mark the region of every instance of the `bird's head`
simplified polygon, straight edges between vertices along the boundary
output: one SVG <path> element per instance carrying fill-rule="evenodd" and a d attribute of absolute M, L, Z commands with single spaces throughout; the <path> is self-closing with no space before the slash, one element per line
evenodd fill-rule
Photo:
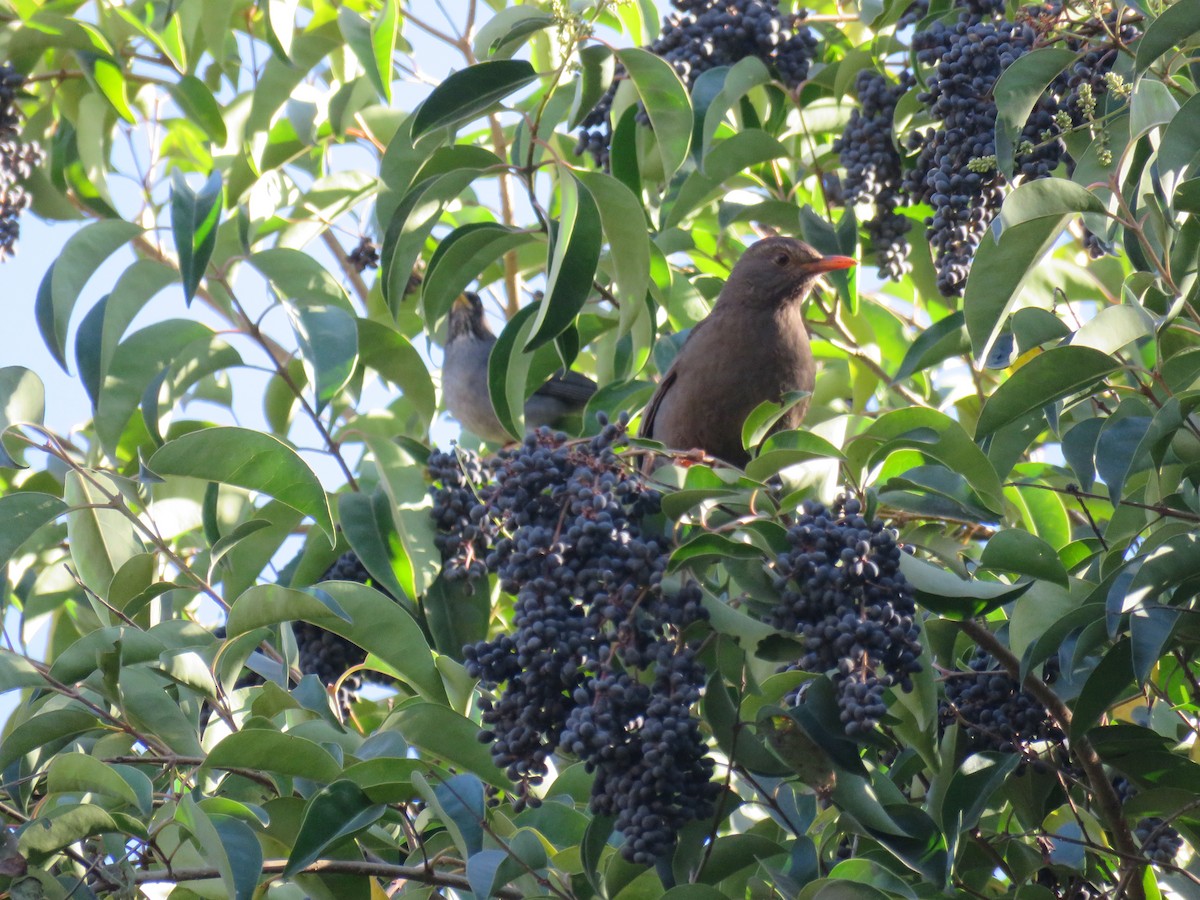
<path fill-rule="evenodd" d="M 465 292 L 453 302 L 448 318 L 448 336 L 450 340 L 465 337 L 482 340 L 491 339 L 493 335 L 485 322 L 483 305 L 480 297 L 472 292 Z"/>
<path fill-rule="evenodd" d="M 722 293 L 737 298 L 739 303 L 748 303 L 769 308 L 774 308 L 800 298 L 806 294 L 819 276 L 826 272 L 849 268 L 856 265 L 856 261 L 849 257 L 832 255 L 824 256 L 812 246 L 794 238 L 777 236 L 761 240 L 748 247 L 736 264 Z"/>

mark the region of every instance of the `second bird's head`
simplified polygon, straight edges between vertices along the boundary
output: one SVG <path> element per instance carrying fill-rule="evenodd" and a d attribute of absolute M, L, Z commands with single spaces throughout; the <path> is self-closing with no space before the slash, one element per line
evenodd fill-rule
<path fill-rule="evenodd" d="M 728 292 L 741 304 L 747 303 L 762 307 L 773 308 L 803 297 L 823 273 L 855 266 L 857 261 L 849 257 L 832 255 L 825 256 L 810 245 L 794 238 L 777 236 L 761 240 L 747 248 L 734 267 L 723 293 Z"/>
<path fill-rule="evenodd" d="M 471 292 L 464 292 L 453 303 L 449 313 L 448 328 L 448 340 L 465 337 L 481 340 L 489 340 L 494 337 L 485 321 L 482 301 L 478 294 Z"/>

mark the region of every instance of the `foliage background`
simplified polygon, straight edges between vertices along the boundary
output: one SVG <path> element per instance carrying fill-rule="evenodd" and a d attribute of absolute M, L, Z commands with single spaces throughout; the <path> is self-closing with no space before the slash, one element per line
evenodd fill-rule
<path fill-rule="evenodd" d="M 702 709 L 722 779 L 742 804 L 718 822 L 699 823 L 655 870 L 625 863 L 618 838 L 587 812 L 588 775 L 566 759 L 541 808 L 516 812 L 504 777 L 475 738 L 478 695 L 461 664 L 461 644 L 507 626 L 511 597 L 451 592 L 440 576 L 421 465 L 437 408 L 437 351 L 450 301 L 476 282 L 490 290 L 496 322 L 513 320 L 494 359 L 492 395 L 515 434 L 522 396 L 565 359 L 604 386 L 589 411 L 637 410 L 669 363 L 679 334 L 701 318 L 755 222 L 870 261 L 859 224 L 872 215 L 826 202 L 857 74 L 908 60 L 902 5 L 814 6 L 809 21 L 821 40 L 809 81 L 794 96 L 751 59 L 712 74 L 690 95 L 665 63 L 632 49 L 618 51 L 630 76 L 614 100 L 617 128 L 610 174 L 575 156 L 570 126 L 597 100 L 613 74 L 605 47 L 647 46 L 660 24 L 652 2 L 565 6 L 468 3 L 438 23 L 437 4 L 268 0 L 262 3 L 4 3 L 3 55 L 28 77 L 23 140 L 40 140 L 50 158 L 28 181 L 35 216 L 75 223 L 36 291 L 9 301 L 33 307 L 43 342 L 86 390 L 92 420 L 69 434 L 42 427 L 53 407 L 38 375 L 20 367 L 0 369 L 5 617 L 17 619 L 16 641 L 0 650 L 0 690 L 21 693 L 0 751 L 6 829 L 0 888 L 17 898 L 137 894 L 153 883 L 176 884 L 172 896 L 369 897 L 385 892 L 624 897 L 659 896 L 1083 896 L 1084 883 L 1133 896 L 1195 895 L 1188 850 L 1152 867 L 1134 826 L 1149 816 L 1193 844 L 1196 808 L 1194 627 L 1199 580 L 1194 42 L 1200 5 L 1130 8 L 1145 35 L 1115 64 L 1126 90 L 1111 92 L 1099 121 L 1074 128 L 1068 142 L 1080 165 L 1010 190 L 961 300 L 937 292 L 928 246 L 914 230 L 913 273 L 895 282 L 836 277 L 810 318 L 822 369 L 805 432 L 772 437 L 745 475 L 703 465 L 673 473 L 674 566 L 701 578 L 714 608 L 710 690 Z M 796 681 L 776 674 L 780 641 L 738 601 L 770 602 L 762 566 L 784 547 L 760 483 L 782 472 L 792 509 L 804 497 L 859 491 L 917 553 L 904 566 L 923 612 L 926 665 L 915 692 L 892 696 L 884 727 L 870 741 L 839 741 L 836 717 L 757 717 L 775 707 Z M 939 728 L 945 677 L 979 645 L 1026 685 L 1067 736 L 1068 760 L 1043 752 L 1041 766 L 1012 752 L 973 752 L 958 726 Z M 291 621 L 309 621 L 345 634 L 399 682 L 345 712 L 314 679 L 288 680 L 279 663 L 296 663 Z M 1010 141 L 1049 79 L 1039 63 L 1013 65 L 1001 96 Z M 399 603 L 366 586 L 308 587 L 351 545 Z M 1091 261 L 1081 250 L 1079 218 L 1119 249 Z M 378 274 L 346 262 L 360 235 L 383 251 Z M 838 791 L 813 790 L 810 755 L 837 774 Z M 1111 784 L 1118 775 L 1140 792 L 1122 806 Z M 239 685 L 246 660 L 275 680 Z M 23 645 L 39 625 L 49 627 L 45 650 Z M 1053 659 L 1062 674 L 1049 688 L 1040 668 Z M 425 275 L 416 294 L 404 296 L 414 268 Z M 634 124 L 640 100 L 654 130 Z"/>

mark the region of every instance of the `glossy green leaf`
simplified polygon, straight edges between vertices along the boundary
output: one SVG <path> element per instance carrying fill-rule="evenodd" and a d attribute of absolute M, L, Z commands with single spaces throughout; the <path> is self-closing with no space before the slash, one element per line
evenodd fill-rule
<path fill-rule="evenodd" d="M 645 308 L 643 302 L 650 285 L 651 247 L 649 229 L 638 226 L 645 221 L 645 212 L 639 199 L 624 183 L 608 175 L 580 170 L 574 173 L 576 179 L 590 194 L 596 205 L 604 235 L 607 240 L 620 306 L 620 334 L 628 333 L 636 319 Z"/>
<path fill-rule="evenodd" d="M 129 519 L 112 505 L 109 498 L 120 496 L 119 486 L 105 473 L 93 471 L 85 474 L 70 472 L 65 480 L 64 499 L 71 508 L 67 515 L 67 535 L 75 567 L 81 581 L 99 598 L 107 598 L 109 586 L 116 571 L 128 560 L 144 550 Z"/>
<path fill-rule="evenodd" d="M 1055 47 L 1040 47 L 1021 56 L 1001 73 L 995 84 L 994 91 L 997 112 L 995 143 L 998 169 L 1004 173 L 1012 173 L 1014 164 L 1014 149 L 1035 105 L 1048 86 L 1077 56 L 1072 50 Z M 1052 180 L 1064 184 L 1059 178 Z"/>
<path fill-rule="evenodd" d="M 356 319 L 360 360 L 362 365 L 377 372 L 381 377 L 400 390 L 427 423 L 436 412 L 436 397 L 434 385 L 424 359 L 406 337 L 385 324 L 361 318 Z"/>
<path fill-rule="evenodd" d="M 300 0 L 261 0 L 260 7 L 263 13 L 267 40 L 275 54 L 285 63 L 292 63 L 291 54 L 297 31 L 296 19 Z"/>
<path fill-rule="evenodd" d="M 1165 53 L 1184 46 L 1193 35 L 1200 31 L 1200 0 L 1179 0 L 1179 2 L 1163 8 L 1160 14 L 1154 19 L 1136 45 L 1135 70 L 1141 74 Z"/>
<path fill-rule="evenodd" d="M 610 48 L 600 45 L 588 45 L 579 51 L 580 72 L 576 82 L 575 93 L 568 121 L 569 127 L 576 128 L 591 111 L 612 82 L 614 76 L 616 60 Z M 528 13 L 533 12 L 526 7 L 514 7 L 511 11 L 524 10 Z M 505 9 L 500 15 L 510 11 Z"/>
<path fill-rule="evenodd" d="M 24 465 L 23 459 L 24 443 L 15 436 L 4 434 L 10 427 L 23 424 L 42 425 L 45 412 L 45 389 L 42 380 L 32 371 L 20 366 L 0 367 L 0 467 L 19 468 Z"/>
<path fill-rule="evenodd" d="M 478 741 L 479 725 L 444 706 L 423 702 L 407 703 L 392 714 L 393 725 L 409 743 L 427 752 L 431 756 L 475 774 L 486 783 L 503 790 L 511 789 L 511 785 L 492 761 L 489 749 Z"/>
<path fill-rule="evenodd" d="M 68 239 L 61 252 L 46 272 L 38 289 L 35 308 L 39 330 L 52 356 L 65 369 L 65 349 L 69 322 L 82 289 L 100 265 L 119 248 L 142 232 L 141 228 L 131 223 L 120 220 L 101 220 L 85 225 Z"/>
<path fill-rule="evenodd" d="M 970 344 L 964 326 L 964 314 L 959 310 L 943 318 L 920 333 L 910 346 L 893 378 L 896 383 L 906 379 L 951 357 L 967 355 L 970 351 Z"/>
<path fill-rule="evenodd" d="M 1041 354 L 1019 369 L 989 397 L 980 414 L 976 429 L 977 438 L 991 434 L 1029 412 L 1052 402 L 1063 399 L 1094 385 L 1119 368 L 1121 364 L 1108 354 L 1091 348 L 1069 346 L 1053 348 Z"/>
<path fill-rule="evenodd" d="M 349 383 L 354 374 L 358 361 L 358 332 L 356 318 L 339 306 L 316 303 L 286 303 L 286 307 L 308 372 L 308 380 L 315 390 L 315 411 L 320 414 Z"/>
<path fill-rule="evenodd" d="M 95 793 L 136 808 L 140 805 L 138 797 L 130 785 L 109 765 L 94 757 L 81 753 L 63 753 L 52 760 L 47 771 L 47 789 L 52 793 Z"/>
<path fill-rule="evenodd" d="M 409 613 L 375 589 L 350 582 L 325 582 L 311 592 L 285 588 L 275 585 L 256 585 L 237 598 L 230 610 L 226 626 L 229 636 L 247 633 L 261 627 L 285 621 L 308 621 L 343 637 L 387 663 L 407 682 L 422 695 L 433 701 L 446 702 L 445 688 L 421 628 Z"/>
<path fill-rule="evenodd" d="M 687 159 L 692 135 L 693 115 L 687 91 L 671 65 L 651 52 L 637 48 L 628 48 L 617 51 L 617 57 L 629 74 L 654 131 L 665 181 L 669 179 Z"/>
<path fill-rule="evenodd" d="M 221 106 L 217 102 L 212 92 L 201 80 L 190 74 L 183 74 L 177 82 L 168 86 L 171 96 L 189 119 L 197 124 L 216 145 L 224 145 L 228 139 L 227 130 Z"/>
<path fill-rule="evenodd" d="M 414 139 L 433 129 L 456 125 L 472 120 L 488 110 L 496 103 L 534 81 L 537 75 L 531 64 L 524 60 L 488 60 L 467 67 L 450 75 L 441 82 L 415 112 L 412 133 Z"/>
<path fill-rule="evenodd" d="M 1046 580 L 1068 587 L 1068 573 L 1055 550 L 1047 543 L 1035 535 L 1019 529 L 1005 529 L 992 536 L 987 542 L 980 559 L 981 565 L 998 572 L 1010 572 Z"/>
<path fill-rule="evenodd" d="M 214 171 L 198 191 L 193 191 L 180 172 L 174 174 L 171 195 L 171 224 L 183 283 L 185 302 L 190 305 L 214 251 L 222 207 L 223 183 L 220 172 Z"/>
<path fill-rule="evenodd" d="M 510 59 L 521 47 L 530 36 L 553 25 L 555 20 L 551 15 L 533 6 L 519 5 L 500 9 L 479 29 L 474 38 L 475 55 L 481 58 Z M 588 50 L 604 49 L 605 54 L 611 55 L 606 48 L 586 47 L 580 50 L 581 58 L 586 58 Z M 583 112 L 590 111 L 598 94 Z M 588 68 L 585 61 L 584 72 Z"/>
<path fill-rule="evenodd" d="M 442 239 L 430 260 L 422 287 L 422 303 L 428 323 L 440 322 L 448 313 L 454 300 L 463 293 L 472 282 L 480 278 L 485 269 L 505 254 L 537 239 L 537 232 L 511 228 L 495 222 L 477 222 L 460 226 Z"/>
<path fill-rule="evenodd" d="M 1022 183 L 1005 198 L 999 217 L 1001 229 L 1008 229 L 1041 218 L 1088 213 L 1104 214 L 1105 208 L 1098 198 L 1084 187 L 1061 178 L 1046 178 Z M 1027 59 L 1032 53 L 1022 59 Z M 1040 50 L 1033 53 L 1045 52 Z"/>
<path fill-rule="evenodd" d="M 1162 82 L 1148 78 L 1141 78 L 1136 83 L 1133 96 L 1130 102 L 1130 134 L 1132 139 L 1136 139 L 1155 129 L 1168 125 L 1175 117 L 1179 110 L 1179 105 L 1172 95 L 1170 89 Z"/>
<path fill-rule="evenodd" d="M 963 300 L 966 327 L 971 339 L 972 349 L 977 359 L 983 359 L 1002 328 L 1023 286 L 1037 263 L 1053 246 L 1065 222 L 1065 218 L 1049 216 L 1035 219 L 1006 229 L 997 242 L 986 236 L 981 243 L 970 269 Z"/>
<path fill-rule="evenodd" d="M 283 298 L 315 304 L 326 304 L 339 307 L 352 314 L 354 310 L 343 288 L 324 266 L 310 255 L 299 250 L 288 248 L 273 248 L 258 252 L 249 257 L 249 263 L 262 274 Z"/>
<path fill-rule="evenodd" d="M 179 273 L 170 267 L 152 260 L 137 260 L 123 272 L 110 292 L 95 305 L 80 324 L 75 343 L 76 363 L 80 378 L 94 407 L 99 405 L 100 391 L 115 353 L 126 331 L 140 312 L 156 294 L 179 278 Z"/>
<path fill-rule="evenodd" d="M 83 51 L 77 54 L 84 75 L 95 88 L 108 102 L 120 117 L 130 124 L 135 123 L 136 118 L 129 104 L 126 76 L 120 66 L 110 55 Z"/>
<path fill-rule="evenodd" d="M 317 477 L 295 451 L 274 437 L 239 427 L 210 427 L 174 439 L 158 449 L 148 461 L 148 467 L 160 476 L 177 475 L 219 482 L 266 494 L 312 518 L 333 542 L 334 536 L 332 517 L 328 499 Z"/>
<path fill-rule="evenodd" d="M 1020 597 L 1031 586 L 1032 582 L 1015 585 L 975 580 L 965 581 L 953 573 L 904 553 L 900 560 L 900 570 L 914 590 L 917 604 L 950 619 L 965 619 L 982 615 Z"/>
<path fill-rule="evenodd" d="M 367 441 L 381 478 L 381 486 L 391 504 L 392 519 L 399 541 L 394 553 L 396 576 L 407 597 L 417 597 L 424 593 L 437 577 L 441 557 L 435 543 L 433 520 L 429 512 L 432 501 L 428 492 L 424 469 L 410 452 L 393 441 L 370 437 Z"/>
<path fill-rule="evenodd" d="M 67 804 L 50 810 L 31 821 L 24 829 L 18 839 L 18 846 L 23 854 L 49 854 L 94 835 L 117 832 L 121 830 L 107 811 L 94 804 Z"/>
<path fill-rule="evenodd" d="M 6 768 L 15 761 L 32 751 L 53 746 L 59 746 L 67 740 L 101 728 L 94 714 L 79 708 L 65 708 L 39 712 L 8 730 L 5 735 L 5 739 L 0 745 L 0 767 Z"/>
<path fill-rule="evenodd" d="M 334 782 L 341 774 L 341 767 L 326 749 L 305 738 L 268 729 L 249 729 L 229 734 L 208 753 L 204 765 L 205 769 L 261 771 L 287 776 L 303 778 L 320 783 Z"/>
<path fill-rule="evenodd" d="M 554 339 L 573 322 L 590 295 L 602 244 L 602 223 L 596 203 L 591 194 L 569 173 L 561 170 L 559 183 L 560 213 L 551 246 L 545 294 L 537 309 L 531 335 L 523 346 L 524 352 L 529 352 Z"/>

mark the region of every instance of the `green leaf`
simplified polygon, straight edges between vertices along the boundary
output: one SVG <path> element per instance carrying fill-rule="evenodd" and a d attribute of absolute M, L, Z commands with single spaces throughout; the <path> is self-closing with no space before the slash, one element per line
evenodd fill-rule
<path fill-rule="evenodd" d="M 1065 346 L 1053 348 L 1039 355 L 1020 368 L 989 397 L 980 414 L 976 429 L 976 439 L 991 434 L 1029 412 L 1093 386 L 1120 367 L 1120 362 L 1105 353 L 1088 347 Z"/>
<path fill-rule="evenodd" d="M 1183 105 L 1164 131 L 1159 148 L 1157 164 L 1166 196 L 1173 200 L 1177 187 L 1200 153 L 1200 95 L 1193 95 Z"/>
<path fill-rule="evenodd" d="M 224 146 L 228 137 L 221 106 L 216 101 L 211 90 L 199 79 L 189 74 L 183 74 L 177 82 L 166 86 L 172 97 L 188 118 L 200 127 L 215 144 Z"/>
<path fill-rule="evenodd" d="M 783 402 L 765 401 L 752 410 L 742 427 L 742 444 L 747 451 L 752 450 L 760 445 L 777 423 L 792 409 L 809 398 L 809 392 L 801 391 L 790 391 L 781 398 Z"/>
<path fill-rule="evenodd" d="M 955 574 L 905 553 L 900 557 L 900 571 L 913 587 L 917 603 L 945 617 L 957 620 L 971 618 L 983 615 L 1019 597 L 1029 589 L 1033 582 L 1016 585 L 974 580 L 965 582 Z"/>
<path fill-rule="evenodd" d="M 151 324 L 129 336 L 116 348 L 102 384 L 95 415 L 96 432 L 101 444 L 112 458 L 118 458 L 122 436 L 132 416 L 152 386 L 161 386 L 164 377 L 180 359 L 188 358 L 188 348 L 204 347 L 200 358 L 206 362 L 213 359 L 212 348 L 221 344 L 210 328 L 199 322 L 179 319 L 169 319 Z"/>
<path fill-rule="evenodd" d="M 110 505 L 109 496 L 120 496 L 119 486 L 106 472 L 90 471 L 86 476 L 71 470 L 65 479 L 64 498 L 71 508 L 67 515 L 67 536 L 74 565 L 81 581 L 99 598 L 106 599 L 113 576 L 124 563 L 144 550 L 128 518 Z"/>
<path fill-rule="evenodd" d="M 356 321 L 358 329 L 358 340 L 361 365 L 375 371 L 384 379 L 400 389 L 422 418 L 422 422 L 429 423 L 436 411 L 436 394 L 431 376 L 424 360 L 407 338 L 386 324 L 358 317 Z"/>
<path fill-rule="evenodd" d="M 991 511 L 999 512 L 1004 509 L 1003 494 L 999 478 L 992 463 L 955 420 L 933 409 L 906 408 L 883 414 L 860 435 L 854 438 L 847 447 L 847 456 L 855 467 L 873 467 L 897 450 L 914 450 L 941 463 L 948 469 L 962 476 Z"/>
<path fill-rule="evenodd" d="M 94 407 L 99 406 L 101 389 L 118 346 L 127 329 L 151 298 L 179 277 L 179 272 L 155 260 L 136 260 L 121 274 L 111 292 L 100 300 L 89 312 L 79 327 L 75 342 L 76 363 L 80 378 Z"/>
<path fill-rule="evenodd" d="M 121 831 L 109 813 L 96 804 L 70 804 L 52 809 L 47 813 L 31 821 L 22 831 L 18 840 L 18 847 L 23 854 L 50 854 L 90 836 L 106 833 L 117 833 Z"/>
<path fill-rule="evenodd" d="M 385 662 L 424 697 L 437 702 L 447 702 L 444 686 L 421 628 L 409 613 L 374 588 L 350 582 L 323 582 L 319 589 L 303 591 L 272 585 L 255 585 L 239 596 L 230 609 L 227 622 L 227 635 L 232 636 L 250 632 L 257 628 L 285 621 L 306 621 L 343 637 Z M 318 591 L 334 603 L 332 607 L 318 595 Z"/>
<path fill-rule="evenodd" d="M 575 93 L 568 119 L 568 127 L 574 129 L 585 119 L 612 83 L 615 71 L 615 58 L 610 48 L 602 45 L 588 45 L 579 51 L 580 72 L 576 81 Z M 507 12 L 521 10 L 533 12 L 526 7 L 514 7 L 509 10 L 502 11 L 501 15 Z"/>
<path fill-rule="evenodd" d="M 395 442 L 370 436 L 367 441 L 381 477 L 381 485 L 391 504 L 392 518 L 399 541 L 395 572 L 401 586 L 409 597 L 417 597 L 423 594 L 434 581 L 440 569 L 441 556 L 434 541 L 434 527 L 429 511 L 432 501 L 428 492 L 424 468 L 412 454 Z"/>
<path fill-rule="evenodd" d="M 233 883 L 235 900 L 254 900 L 263 865 L 263 852 L 256 831 L 242 820 L 224 815 L 211 815 L 211 821 L 225 853 Z"/>
<path fill-rule="evenodd" d="M 19 468 L 24 466 L 23 458 L 24 442 L 4 433 L 11 427 L 26 424 L 39 426 L 43 423 L 45 410 L 45 388 L 40 378 L 32 371 L 20 366 L 0 367 L 0 467 Z"/>
<path fill-rule="evenodd" d="M 6 693 L 10 691 L 46 685 L 46 681 L 42 675 L 26 657 L 0 647 L 0 694 Z"/>
<path fill-rule="evenodd" d="M 1012 572 L 1053 582 L 1068 588 L 1069 583 L 1068 574 L 1054 549 L 1039 537 L 1018 529 L 1006 529 L 992 536 L 985 546 L 979 562 L 985 567 L 1000 572 Z"/>
<path fill-rule="evenodd" d="M 729 113 L 752 88 L 772 82 L 771 76 L 765 64 L 757 56 L 746 56 L 728 70 L 722 90 L 705 109 L 702 135 L 703 147 L 700 159 L 706 158 L 718 129 Z"/>
<path fill-rule="evenodd" d="M 1162 12 L 1149 26 L 1136 44 L 1135 71 L 1140 74 L 1164 54 L 1171 50 L 1184 47 L 1190 37 L 1200 31 L 1200 0 L 1181 0 L 1164 8 Z"/>
<path fill-rule="evenodd" d="M 893 378 L 893 382 L 900 382 L 951 357 L 965 355 L 970 352 L 970 344 L 964 326 L 965 319 L 962 311 L 958 310 L 948 315 L 921 332 L 910 346 Z"/>
<path fill-rule="evenodd" d="M 271 436 L 240 427 L 210 427 L 187 434 L 168 442 L 153 454 L 147 464 L 157 475 L 173 475 L 191 477 L 228 484 L 265 494 L 312 518 L 334 543 L 335 537 L 329 501 L 317 477 L 299 455 L 287 445 Z"/>
<path fill-rule="evenodd" d="M 268 772 L 290 777 L 303 778 L 320 783 L 331 783 L 341 775 L 341 766 L 326 749 L 307 739 L 293 734 L 287 734 L 264 728 L 255 728 L 232 733 L 225 737 L 208 753 L 202 769 L 238 769 Z"/>
<path fill-rule="evenodd" d="M 122 119 L 131 124 L 137 121 L 129 105 L 125 73 L 110 55 L 84 51 L 76 53 L 83 74 L 95 89 L 103 96 Z"/>
<path fill-rule="evenodd" d="M 320 414 L 349 383 L 353 377 L 358 363 L 358 331 L 356 318 L 340 306 L 318 303 L 288 303 L 284 304 L 296 335 L 306 370 L 307 377 L 315 392 L 315 411 Z"/>
<path fill-rule="evenodd" d="M 628 333 L 645 307 L 643 302 L 650 285 L 651 247 L 649 229 L 637 225 L 645 222 L 645 212 L 639 199 L 623 182 L 602 173 L 579 170 L 574 173 L 576 179 L 591 195 L 596 204 L 604 234 L 608 241 L 620 305 L 620 321 L 618 336 Z"/>
<path fill-rule="evenodd" d="M 965 320 L 973 351 L 978 360 L 983 360 L 1002 327 L 1023 286 L 1037 263 L 1053 246 L 1065 222 L 1065 217 L 1050 216 L 1028 221 L 1005 230 L 998 243 L 985 237 L 981 243 L 970 269 L 963 300 Z"/>
<path fill-rule="evenodd" d="M 482 58 L 509 59 L 518 51 L 528 37 L 554 24 L 554 17 L 533 6 L 521 5 L 501 9 L 479 29 L 475 36 L 474 47 L 476 56 Z M 581 49 L 580 55 L 586 77 L 588 51 L 604 50 L 605 54 L 611 56 L 607 48 L 591 46 Z M 585 115 L 593 107 L 598 96 L 584 110 Z M 578 121 L 571 121 L 572 128 Z"/>
<path fill-rule="evenodd" d="M 190 305 L 214 251 L 222 207 L 223 185 L 221 173 L 215 170 L 198 192 L 192 190 L 181 173 L 177 170 L 173 175 L 171 195 L 171 224 L 183 283 L 185 302 Z"/>
<path fill-rule="evenodd" d="M 281 297 L 295 301 L 336 306 L 351 314 L 354 310 L 343 288 L 324 266 L 310 255 L 292 248 L 273 248 L 252 254 L 248 260 L 271 284 Z"/>
<path fill-rule="evenodd" d="M 1097 197 L 1085 188 L 1063 178 L 1046 178 L 1022 183 L 1004 199 L 999 218 L 1001 230 L 1006 229 L 1041 218 L 1088 213 L 1105 214 L 1105 207 Z M 1040 49 L 1032 53 L 1046 52 Z"/>
<path fill-rule="evenodd" d="M 637 48 L 628 48 L 617 51 L 617 56 L 629 75 L 651 122 L 662 165 L 664 180 L 669 180 L 687 158 L 692 135 L 693 114 L 687 90 L 670 64 L 651 52 Z"/>
<path fill-rule="evenodd" d="M 85 225 L 68 239 L 61 252 L 47 271 L 39 287 L 35 303 L 35 309 L 39 330 L 53 358 L 66 370 L 65 350 L 68 327 L 75 305 L 83 288 L 99 266 L 120 247 L 142 232 L 141 228 L 131 223 L 120 220 L 101 220 Z"/>
<path fill-rule="evenodd" d="M 1083 735 L 1099 721 L 1101 716 L 1111 708 L 1115 701 L 1133 692 L 1132 677 L 1132 653 L 1131 642 L 1127 639 L 1122 639 L 1107 649 L 1103 658 L 1087 678 L 1079 695 L 1074 704 L 1069 737 L 1076 738 Z"/>
<path fill-rule="evenodd" d="M 1154 78 L 1144 77 L 1137 80 L 1130 104 L 1130 132 L 1131 140 L 1135 140 L 1155 129 L 1169 124 L 1179 111 L 1179 106 L 1166 84 Z"/>
<path fill-rule="evenodd" d="M 65 708 L 39 712 L 6 731 L 5 738 L 0 745 L 0 769 L 4 769 L 31 751 L 61 745 L 57 743 L 100 729 L 100 724 L 93 714 L 77 708 Z"/>
<path fill-rule="evenodd" d="M 489 397 L 499 421 L 514 438 L 524 433 L 524 403 L 527 392 L 526 387 L 533 356 L 518 349 L 525 345 L 533 330 L 538 307 L 531 305 L 523 308 L 511 318 L 499 335 L 489 357 L 488 372 Z"/>
<path fill-rule="evenodd" d="M 361 492 L 346 492 L 338 495 L 338 521 L 357 556 L 381 588 L 397 597 L 404 598 L 405 609 L 412 613 L 416 610 L 407 608 L 409 601 L 393 570 L 390 545 L 395 535 L 395 530 L 390 512 L 390 504 L 384 491 L 377 491 L 369 496 Z"/>
<path fill-rule="evenodd" d="M 415 140 L 431 130 L 455 125 L 472 120 L 489 109 L 505 97 L 531 83 L 537 76 L 533 66 L 525 60 L 489 60 L 472 65 L 445 78 L 415 111 L 411 137 Z"/>
<path fill-rule="evenodd" d="M 426 702 L 410 702 L 395 711 L 390 720 L 394 726 L 409 743 L 446 762 L 473 773 L 486 783 L 503 790 L 512 789 L 510 783 L 492 761 L 489 749 L 478 741 L 479 726 L 445 706 Z"/>
<path fill-rule="evenodd" d="M 1055 47 L 1042 47 L 1023 55 L 1005 69 L 997 80 L 993 92 L 997 111 L 995 140 L 998 170 L 1006 174 L 1012 174 L 1014 165 L 1014 149 L 1035 105 L 1048 86 L 1078 56 L 1074 51 Z"/>
<path fill-rule="evenodd" d="M 300 0 L 260 0 L 259 5 L 263 13 L 267 40 L 273 51 L 281 61 L 290 65 L 293 45 L 296 37 L 296 18 Z"/>
<path fill-rule="evenodd" d="M 440 322 L 448 313 L 454 300 L 494 262 L 508 252 L 538 239 L 536 232 L 512 228 L 495 222 L 472 222 L 457 228 L 442 239 L 429 262 L 422 287 L 422 302 L 427 323 Z"/>
<path fill-rule="evenodd" d="M 72 752 L 58 755 L 52 759 L 47 771 L 47 790 L 51 793 L 94 793 L 136 808 L 140 807 L 138 796 L 130 785 L 110 765 L 84 753 Z"/>
<path fill-rule="evenodd" d="M 596 201 L 565 168 L 560 170 L 559 187 L 560 214 L 554 231 L 548 263 L 547 286 L 532 327 L 533 335 L 524 343 L 523 350 L 529 352 L 554 339 L 572 324 L 591 292 L 602 243 L 602 225 Z"/>
<path fill-rule="evenodd" d="M 760 482 L 789 466 L 821 459 L 841 460 L 845 458 L 840 450 L 828 441 L 813 432 L 798 430 L 788 430 L 769 436 L 761 446 L 758 455 L 747 464 L 745 470 L 748 477 Z"/>

